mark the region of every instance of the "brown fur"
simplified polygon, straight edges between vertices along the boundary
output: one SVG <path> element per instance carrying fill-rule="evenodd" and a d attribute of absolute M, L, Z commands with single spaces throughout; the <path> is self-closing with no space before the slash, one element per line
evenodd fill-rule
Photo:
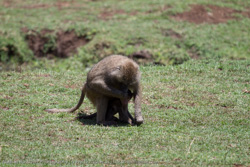
<path fill-rule="evenodd" d="M 114 98 L 110 100 L 109 99 L 108 106 L 106 114 L 106 122 L 108 122 L 109 123 L 105 125 L 116 125 L 118 120 L 119 121 L 124 122 L 126 123 L 126 119 L 125 121 L 123 120 L 124 118 L 122 104 L 119 98 Z M 97 116 L 97 115 L 96 111 L 95 113 L 88 115 L 86 115 L 78 117 L 78 119 L 91 119 Z M 129 118 L 133 121 L 128 123 L 132 124 L 131 125 L 135 123 L 135 121 L 131 114 L 130 114 L 128 110 L 127 110 Z M 128 101 L 133 97 L 133 95 L 130 90 L 128 90 L 130 95 Z M 119 119 L 114 116 L 114 115 L 118 113 L 119 113 Z"/>
<path fill-rule="evenodd" d="M 138 125 L 144 122 L 141 113 L 141 98 L 140 79 L 140 75 L 139 66 L 132 60 L 126 57 L 118 55 L 113 55 L 105 58 L 98 63 L 92 67 L 87 76 L 87 80 L 83 87 L 81 97 L 77 105 L 70 109 L 47 109 L 46 111 L 54 113 L 57 112 L 73 112 L 79 108 L 82 103 L 84 99 L 85 94 L 97 109 L 97 124 L 105 124 L 107 120 L 106 119 L 106 114 L 108 107 L 109 101 L 115 98 L 120 99 L 121 107 L 122 119 L 128 123 L 132 123 L 132 119 L 129 117 L 128 110 L 128 102 L 130 98 L 129 90 L 131 90 L 134 98 L 135 108 L 135 121 Z"/>

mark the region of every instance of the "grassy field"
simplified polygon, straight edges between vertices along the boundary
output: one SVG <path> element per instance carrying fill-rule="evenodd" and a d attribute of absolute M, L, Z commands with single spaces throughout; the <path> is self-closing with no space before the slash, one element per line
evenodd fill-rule
<path fill-rule="evenodd" d="M 145 165 L 172 166 L 250 166 L 250 160 L 250 25 L 250 1 L 240 0 L 220 0 L 213 2 L 202 0 L 177 1 L 171 0 L 120 1 L 108 0 L 104 1 L 76 0 L 64 1 L 48 0 L 32 1 L 10 0 L 0 0 L 0 141 L 0 166 L 32 166 L 93 165 L 101 166 L 106 165 L 118 166 L 122 165 L 135 166 Z M 146 123 L 138 127 L 125 125 L 114 127 L 105 127 L 96 125 L 94 120 L 76 120 L 77 112 L 73 114 L 62 113 L 56 114 L 50 114 L 43 111 L 48 108 L 67 108 L 73 106 L 77 101 L 80 95 L 80 89 L 86 78 L 86 74 L 93 63 L 110 54 L 121 54 L 132 57 L 137 51 L 146 51 L 152 56 L 148 59 L 137 59 L 141 64 L 143 92 L 142 111 Z M 69 42 L 79 47 L 71 52 L 64 50 L 64 42 L 61 46 L 59 40 L 67 35 L 72 34 L 74 41 Z M 91 113 L 95 110 L 87 99 L 84 104 L 78 112 Z M 35 53 L 33 44 L 40 40 L 39 48 Z M 196 11 L 202 19 L 194 18 Z M 133 114 L 133 103 L 128 106 Z"/>

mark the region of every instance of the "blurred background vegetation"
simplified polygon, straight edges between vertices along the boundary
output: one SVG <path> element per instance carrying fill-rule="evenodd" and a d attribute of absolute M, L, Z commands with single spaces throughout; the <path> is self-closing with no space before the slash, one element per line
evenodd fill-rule
<path fill-rule="evenodd" d="M 222 0 L 214 2 L 202 0 L 179 1 L 171 0 L 123 1 L 109 0 L 102 1 L 94 0 L 42 0 L 36 1 L 28 0 L 24 1 L 18 0 L 0 0 L 0 65 L 1 70 L 8 69 L 14 69 L 21 64 L 26 67 L 63 69 L 83 68 L 89 66 L 106 56 L 112 54 L 120 54 L 132 57 L 142 64 L 172 65 L 180 64 L 191 59 L 250 59 L 250 28 L 250 1 L 240 0 Z"/>

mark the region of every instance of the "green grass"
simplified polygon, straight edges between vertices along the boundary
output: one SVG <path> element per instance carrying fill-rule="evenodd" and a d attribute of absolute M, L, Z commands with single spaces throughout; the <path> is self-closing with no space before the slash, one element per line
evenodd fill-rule
<path fill-rule="evenodd" d="M 196 165 L 200 166 L 207 165 L 229 165 L 238 164 L 249 165 L 250 127 L 250 94 L 244 90 L 250 90 L 250 61 L 190 61 L 178 66 L 141 66 L 143 91 L 142 110 L 145 122 L 141 127 L 133 126 L 104 127 L 95 125 L 95 121 L 74 120 L 77 114 L 51 114 L 44 112 L 44 109 L 54 107 L 70 107 L 76 103 L 80 95 L 80 89 L 83 82 L 86 78 L 86 73 L 81 70 L 55 72 L 48 70 L 39 70 L 16 72 L 1 72 L 0 92 L 1 98 L 0 126 L 3 130 L 0 132 L 1 164 L 11 162 L 48 164 L 59 163 L 65 164 L 70 163 L 126 164 L 135 163 L 149 163 L 167 165 Z M 81 109 L 86 112 L 95 112 L 87 99 Z M 132 103 L 129 107 L 133 114 Z"/>
<path fill-rule="evenodd" d="M 170 17 L 174 14 L 189 10 L 191 4 L 212 4 L 225 7 L 229 7 L 241 11 L 249 10 L 250 1 L 240 0 L 220 0 L 215 2 L 202 0 L 177 1 L 171 0 L 119 1 L 115 0 L 95 1 L 84 0 L 64 1 L 64 6 L 59 4 L 55 0 L 25 1 L 18 0 L 8 1 L 0 0 L 0 129 L 0 166 L 6 166 L 21 165 L 25 166 L 76 165 L 126 165 L 191 166 L 225 166 L 250 165 L 250 64 L 249 36 L 250 32 L 250 18 L 238 15 L 238 20 L 232 20 L 222 24 L 195 24 L 184 21 L 177 21 Z M 62 113 L 58 114 L 49 114 L 43 109 L 52 108 L 68 108 L 76 104 L 80 95 L 80 89 L 86 79 L 87 72 L 93 63 L 97 62 L 101 58 L 111 54 L 121 54 L 128 55 L 140 50 L 149 50 L 153 55 L 155 62 L 166 66 L 156 66 L 152 64 L 141 65 L 143 93 L 142 106 L 142 112 L 146 122 L 139 127 L 123 125 L 116 127 L 104 127 L 96 125 L 94 120 L 75 120 L 77 113 L 73 114 Z M 78 35 L 85 35 L 91 39 L 88 44 L 78 49 L 78 53 L 67 59 L 54 58 L 50 60 L 43 58 L 36 58 L 28 47 L 25 38 L 23 27 L 39 31 L 43 29 L 60 30 L 75 30 Z M 95 111 L 87 99 L 79 111 L 90 113 Z M 123 12 L 106 19 L 101 19 L 101 13 L 108 11 L 119 11 Z M 180 39 L 171 37 L 167 34 L 167 30 L 172 30 L 180 35 Z M 198 59 L 193 59 L 190 53 L 198 55 Z M 129 104 L 129 109 L 134 114 L 133 105 Z M 30 10 L 31 6 L 38 7 Z M 55 36 L 51 35 L 51 42 Z"/>
<path fill-rule="evenodd" d="M 249 34 L 250 18 L 237 14 L 238 20 L 231 20 L 227 23 L 215 25 L 202 24 L 198 25 L 184 21 L 177 21 L 171 17 L 174 14 L 185 11 L 190 9 L 189 4 L 211 4 L 234 9 L 241 11 L 247 11 L 250 5 L 249 1 L 238 0 L 238 1 L 229 0 L 225 1 L 208 2 L 204 0 L 174 1 L 173 0 L 161 1 L 157 0 L 149 1 L 119 1 L 109 0 L 104 2 L 100 1 L 65 1 L 59 4 L 57 1 L 45 0 L 35 2 L 30 0 L 23 2 L 19 0 L 14 0 L 9 3 L 3 0 L 0 0 L 0 18 L 1 22 L 0 29 L 0 51 L 2 66 L 7 62 L 20 62 L 18 63 L 40 61 L 35 58 L 27 45 L 25 39 L 25 33 L 21 30 L 25 28 L 37 31 L 44 29 L 49 29 L 57 31 L 64 30 L 74 30 L 79 34 L 93 35 L 93 39 L 86 45 L 78 49 L 79 51 L 74 61 L 81 62 L 83 67 L 90 66 L 102 57 L 112 54 L 120 54 L 129 55 L 136 51 L 143 50 L 149 50 L 154 56 L 155 61 L 162 64 L 180 64 L 190 59 L 190 50 L 204 58 L 250 59 L 249 40 Z M 175 39 L 168 35 L 164 35 L 163 31 L 170 29 L 181 35 L 183 39 Z M 97 45 L 107 44 L 109 47 L 102 49 L 96 48 Z M 102 14 L 108 11 L 109 15 L 102 19 Z"/>

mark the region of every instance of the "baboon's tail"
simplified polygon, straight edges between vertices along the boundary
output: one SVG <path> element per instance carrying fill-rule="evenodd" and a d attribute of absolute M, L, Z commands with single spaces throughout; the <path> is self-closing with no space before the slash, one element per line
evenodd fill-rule
<path fill-rule="evenodd" d="M 46 109 L 45 111 L 52 113 L 67 112 L 68 112 L 72 113 L 76 110 L 82 105 L 85 95 L 86 92 L 85 83 L 82 89 L 81 96 L 79 100 L 77 105 L 72 108 L 66 109 L 55 109 L 57 108 L 51 109 Z"/>

